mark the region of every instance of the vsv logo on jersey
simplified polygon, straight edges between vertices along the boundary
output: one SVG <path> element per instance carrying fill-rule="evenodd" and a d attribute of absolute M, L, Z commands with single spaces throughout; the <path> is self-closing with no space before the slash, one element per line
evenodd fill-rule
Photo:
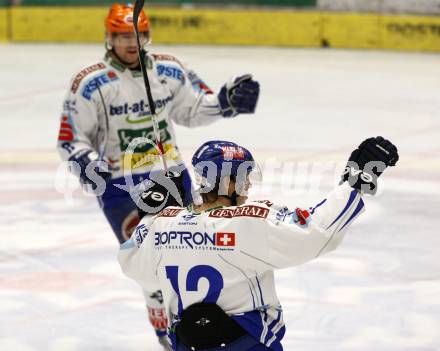
<path fill-rule="evenodd" d="M 284 221 L 286 217 L 289 213 L 290 212 L 288 208 L 286 207 L 282 207 L 276 214 L 276 219 L 279 221 Z"/>
<path fill-rule="evenodd" d="M 155 232 L 155 246 L 172 245 L 174 249 L 188 248 L 193 249 L 223 250 L 232 250 L 236 245 L 236 233 L 222 233 L 220 232 L 211 234 L 199 232 L 181 231 L 172 231 L 168 232 Z M 183 246 L 185 247 L 178 247 Z"/>
<path fill-rule="evenodd" d="M 148 230 L 144 224 L 142 224 L 137 227 L 135 231 L 135 240 L 138 248 L 139 247 L 140 247 L 145 238 L 148 234 Z"/>
<path fill-rule="evenodd" d="M 111 82 L 119 79 L 117 75 L 114 71 L 110 70 L 89 80 L 82 90 L 81 95 L 88 100 L 91 100 L 92 95 L 98 88 Z"/>

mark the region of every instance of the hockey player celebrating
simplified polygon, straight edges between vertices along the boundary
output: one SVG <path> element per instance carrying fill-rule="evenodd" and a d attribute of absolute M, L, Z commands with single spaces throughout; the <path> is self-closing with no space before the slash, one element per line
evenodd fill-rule
<path fill-rule="evenodd" d="M 127 191 L 114 185 L 125 185 L 124 176 L 129 170 L 134 185 L 149 177 L 150 172 L 160 161 L 158 149 L 148 143 L 138 145 L 131 157 L 123 157 L 132 141 L 139 137 L 154 139 L 152 119 L 143 81 L 133 24 L 133 6 L 129 4 L 113 4 L 105 21 L 106 35 L 106 57 L 83 69 L 74 76 L 65 99 L 58 142 L 58 149 L 62 159 L 73 163 L 71 167 L 78 175 L 83 184 L 90 185 L 99 195 L 99 203 L 119 242 L 127 241 L 139 221 L 135 204 Z M 176 142 L 173 124 L 194 127 L 211 124 L 223 118 L 234 117 L 241 113 L 254 113 L 259 95 L 259 85 L 249 74 L 233 79 L 222 87 L 218 93 L 213 93 L 194 72 L 186 67 L 175 57 L 168 55 L 148 53 L 144 51 L 143 59 L 147 68 L 161 139 L 167 161 L 171 165 L 181 165 L 182 161 Z M 141 44 L 144 48 L 151 42 L 150 23 L 148 18 L 142 11 L 138 23 Z M 186 170 L 183 174 L 183 182 L 186 204 L 191 201 L 191 182 Z M 160 311 L 152 309 L 151 318 L 156 321 L 156 329 L 161 333 Z M 160 294 L 152 294 L 157 300 L 161 300 Z"/>
<path fill-rule="evenodd" d="M 363 193 L 375 194 L 377 179 L 387 166 L 394 166 L 399 158 L 396 147 L 385 139 L 378 137 L 365 140 L 351 155 L 340 184 L 323 201 L 308 210 L 296 209 L 292 210 L 274 205 L 270 201 L 247 202 L 247 192 L 252 182 L 252 173 L 255 169 L 254 159 L 248 150 L 231 142 L 211 141 L 204 144 L 195 152 L 192 162 L 200 181 L 203 204 L 186 207 L 168 207 L 155 216 L 142 219 L 131 239 L 121 246 L 119 261 L 124 273 L 145 287 L 155 285 L 161 288 L 169 321 L 169 337 L 175 351 L 200 350 L 226 350 L 230 351 L 259 350 L 282 351 L 281 341 L 285 332 L 281 307 L 274 287 L 274 270 L 299 265 L 335 249 L 341 242 L 347 230 L 364 208 Z M 164 187 L 156 183 L 143 198 L 146 205 L 151 208 L 157 207 L 168 194 Z"/>

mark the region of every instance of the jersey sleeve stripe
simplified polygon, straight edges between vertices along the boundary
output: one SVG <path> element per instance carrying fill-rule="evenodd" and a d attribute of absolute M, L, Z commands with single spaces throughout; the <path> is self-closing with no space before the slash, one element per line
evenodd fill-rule
<path fill-rule="evenodd" d="M 253 309 L 257 308 L 256 307 L 256 305 L 254 295 L 252 291 L 252 289 L 250 283 L 248 283 L 248 285 L 252 298 L 253 305 Z"/>
<path fill-rule="evenodd" d="M 260 294 L 261 304 L 262 306 L 266 306 L 265 305 L 263 297 L 262 291 L 258 277 L 257 275 L 256 278 L 256 279 L 258 286 Z"/>
<path fill-rule="evenodd" d="M 260 336 L 260 343 L 263 343 L 264 345 L 264 341 L 269 330 L 268 331 L 268 326 L 266 320 L 267 314 L 265 310 L 264 313 L 261 311 L 260 310 L 260 315 L 262 323 L 263 328 L 262 332 Z"/>
<path fill-rule="evenodd" d="M 282 314 L 282 312 L 278 310 L 277 312 L 277 316 L 276 319 L 273 320 L 269 325 L 269 329 L 272 330 L 273 330 L 276 324 L 280 321 Z"/>
<path fill-rule="evenodd" d="M 346 226 L 361 212 L 364 207 L 364 203 L 362 199 L 361 198 L 356 208 L 350 217 L 341 228 L 340 228 L 338 232 L 339 232 Z"/>
<path fill-rule="evenodd" d="M 350 198 L 348 202 L 350 206 L 344 208 L 342 215 L 339 215 L 338 218 L 339 220 L 344 214 L 347 218 L 354 207 L 355 209 L 353 212 L 358 208 L 360 202 L 362 202 L 362 206 L 363 206 L 363 202 L 360 194 L 357 190 L 353 190 L 350 195 Z M 339 234 L 338 226 L 343 222 L 340 222 L 332 232 L 331 236 L 329 238 L 325 244 L 319 251 L 316 257 L 319 257 L 333 239 L 338 232 Z M 353 199 L 351 199 L 351 198 L 353 194 Z M 359 200 L 355 202 L 355 199 Z M 345 218 L 341 219 L 345 221 Z"/>
<path fill-rule="evenodd" d="M 280 326 L 280 321 L 282 322 L 282 313 L 281 311 L 277 311 L 277 318 L 275 319 L 269 324 L 268 328 L 270 332 L 265 339 L 265 341 L 264 343 L 268 346 L 270 345 L 268 345 L 272 339 L 274 339 L 276 332 L 283 326 L 283 322 Z"/>
<path fill-rule="evenodd" d="M 355 199 L 358 192 L 357 190 L 353 190 L 350 194 L 350 196 L 346 205 L 342 211 L 337 217 L 326 229 L 327 230 L 331 228 L 346 212 L 350 207 Z"/>
<path fill-rule="evenodd" d="M 267 342 L 266 346 L 270 347 L 274 341 L 278 340 L 276 339 L 280 340 L 282 339 L 285 333 L 285 326 L 283 322 L 280 325 L 279 329 L 275 332 L 272 338 Z"/>
<path fill-rule="evenodd" d="M 313 215 L 316 209 L 322 205 L 328 200 L 326 199 L 323 200 L 314 207 L 310 209 L 310 214 Z"/>

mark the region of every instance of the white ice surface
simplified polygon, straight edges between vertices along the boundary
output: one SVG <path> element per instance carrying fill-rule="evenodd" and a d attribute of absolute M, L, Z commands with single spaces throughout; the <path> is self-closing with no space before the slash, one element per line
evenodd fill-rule
<path fill-rule="evenodd" d="M 366 137 L 384 135 L 399 147 L 401 158 L 396 168 L 386 171 L 380 196 L 366 199 L 367 211 L 353 227 L 340 249 L 328 256 L 303 266 L 278 272 L 277 282 L 280 299 L 284 307 L 287 332 L 284 341 L 286 351 L 322 350 L 429 351 L 440 350 L 440 103 L 440 55 L 355 51 L 212 47 L 155 47 L 156 52 L 174 53 L 192 66 L 216 90 L 231 75 L 250 72 L 261 82 L 262 91 L 257 114 L 224 121 L 209 127 L 191 130 L 177 127 L 178 141 L 186 158 L 204 141 L 215 138 L 232 140 L 249 147 L 262 162 L 266 175 L 263 197 L 295 206 L 314 204 L 330 187 L 351 151 Z M 56 179 L 58 160 L 55 149 L 61 103 L 73 72 L 102 56 L 103 47 L 91 45 L 0 45 L 0 241 L 0 351 L 159 350 L 152 331 L 147 322 L 140 289 L 121 274 L 115 258 L 118 245 L 95 200 L 82 194 L 71 179 Z M 70 188 L 74 193 L 66 199 L 55 189 Z M 319 173 L 318 167 L 327 167 L 328 171 Z"/>

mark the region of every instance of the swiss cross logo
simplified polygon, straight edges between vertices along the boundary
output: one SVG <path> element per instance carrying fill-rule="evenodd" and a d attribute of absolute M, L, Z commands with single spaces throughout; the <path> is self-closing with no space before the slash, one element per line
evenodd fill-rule
<path fill-rule="evenodd" d="M 223 157 L 228 160 L 237 159 L 243 159 L 245 158 L 245 154 L 243 149 L 240 147 L 228 146 L 224 146 L 222 147 Z"/>
<path fill-rule="evenodd" d="M 217 233 L 216 238 L 216 246 L 224 246 L 228 247 L 231 246 L 235 246 L 235 233 Z"/>

